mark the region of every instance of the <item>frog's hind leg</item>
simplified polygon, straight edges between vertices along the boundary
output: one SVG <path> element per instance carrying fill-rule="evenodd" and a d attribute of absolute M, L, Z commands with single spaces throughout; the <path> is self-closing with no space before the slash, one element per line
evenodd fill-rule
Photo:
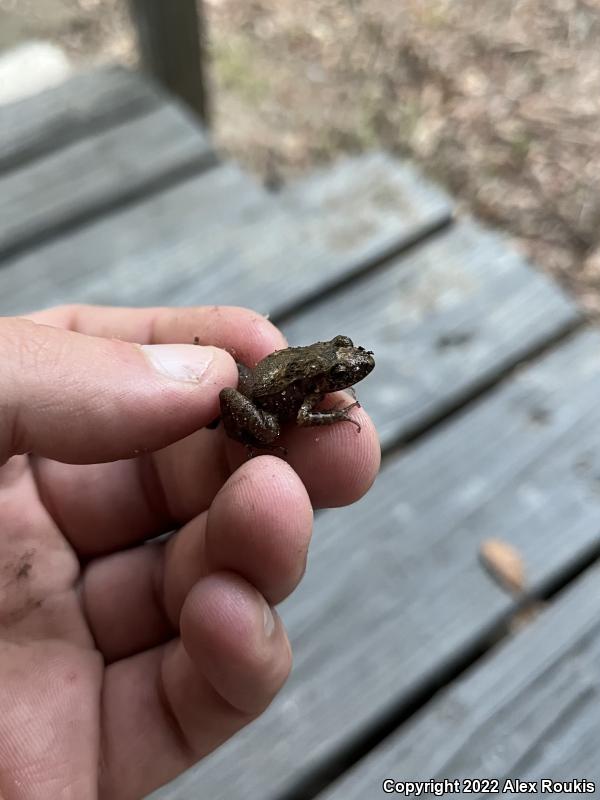
<path fill-rule="evenodd" d="M 354 424 L 357 428 L 357 432 L 360 433 L 361 427 L 359 423 L 350 417 L 348 412 L 353 408 L 361 406 L 357 401 L 343 408 L 324 410 L 314 410 L 314 406 L 321 398 L 321 396 L 310 396 L 304 400 L 298 412 L 296 421 L 299 426 L 313 426 L 330 425 L 339 422 L 345 421 Z"/>
<path fill-rule="evenodd" d="M 276 447 L 271 444 L 278 438 L 280 432 L 279 421 L 275 415 L 257 408 L 249 399 L 239 392 L 231 388 L 224 388 L 220 393 L 221 416 L 226 433 L 231 438 L 251 447 Z"/>

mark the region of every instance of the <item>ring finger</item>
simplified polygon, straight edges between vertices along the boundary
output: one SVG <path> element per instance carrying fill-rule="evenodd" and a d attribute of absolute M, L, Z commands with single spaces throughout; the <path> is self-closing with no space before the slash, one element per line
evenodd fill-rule
<path fill-rule="evenodd" d="M 217 571 L 232 571 L 242 576 L 260 592 L 271 605 L 280 602 L 294 589 L 303 574 L 312 527 L 312 509 L 306 490 L 295 472 L 282 460 L 270 456 L 252 459 L 235 472 L 215 498 L 209 510 L 188 523 L 164 545 L 143 546 L 91 561 L 83 576 L 82 595 L 88 620 L 97 645 L 109 662 L 120 659 L 161 643 L 177 634 L 181 609 L 188 594 L 202 577 Z"/>

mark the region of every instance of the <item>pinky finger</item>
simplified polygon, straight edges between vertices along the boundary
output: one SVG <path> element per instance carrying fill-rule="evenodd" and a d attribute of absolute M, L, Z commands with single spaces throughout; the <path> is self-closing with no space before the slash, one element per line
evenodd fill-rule
<path fill-rule="evenodd" d="M 183 606 L 180 621 L 181 636 L 184 647 L 198 670 L 227 702 L 240 711 L 256 716 L 267 707 L 286 680 L 291 667 L 291 649 L 281 620 L 259 592 L 251 584 L 235 573 L 222 572 L 213 574 L 198 583 L 189 594 Z"/>

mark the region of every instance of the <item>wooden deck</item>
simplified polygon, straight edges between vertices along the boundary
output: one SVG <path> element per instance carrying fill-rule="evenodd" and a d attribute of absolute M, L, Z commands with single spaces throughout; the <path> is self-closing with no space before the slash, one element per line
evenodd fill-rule
<path fill-rule="evenodd" d="M 54 91 L 0 110 L 0 313 L 9 314 L 69 301 L 135 305 L 231 303 L 253 306 L 279 323 L 293 345 L 344 333 L 376 352 L 377 367 L 358 393 L 380 430 L 385 455 L 381 476 L 368 496 L 354 507 L 319 513 L 306 577 L 296 593 L 280 609 L 294 645 L 295 667 L 287 686 L 262 718 L 153 798 L 231 800 L 361 800 L 384 797 L 381 781 L 464 777 L 583 778 L 600 782 L 600 580 L 593 562 L 600 554 L 600 336 L 584 324 L 575 305 L 547 278 L 524 262 L 503 238 L 467 218 L 454 219 L 452 201 L 408 164 L 381 153 L 348 158 L 272 194 L 232 163 L 220 163 L 193 118 L 135 75 L 113 69 L 77 78 Z M 525 559 L 530 596 L 545 599 L 544 612 L 516 630 L 521 602 L 499 588 L 482 568 L 477 555 L 480 541 L 492 536 L 511 542 Z"/>

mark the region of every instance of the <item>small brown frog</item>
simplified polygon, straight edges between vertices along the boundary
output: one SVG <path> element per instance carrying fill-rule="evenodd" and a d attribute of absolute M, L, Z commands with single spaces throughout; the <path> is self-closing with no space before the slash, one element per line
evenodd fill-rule
<path fill-rule="evenodd" d="M 349 388 L 367 376 L 376 365 L 372 353 L 354 345 L 352 340 L 344 336 L 337 336 L 330 341 L 317 343 L 304 347 L 294 347 L 276 351 L 259 362 L 253 370 L 238 363 L 239 381 L 237 390 L 225 387 L 220 393 L 221 415 L 226 433 L 229 437 L 246 445 L 252 455 L 252 448 L 285 449 L 273 444 L 280 434 L 281 423 L 293 420 L 300 426 L 328 425 L 340 421 L 352 422 L 360 430 L 360 425 L 348 415 L 349 410 L 359 404 L 355 402 L 344 408 L 319 411 L 314 409 L 327 393 Z"/>

